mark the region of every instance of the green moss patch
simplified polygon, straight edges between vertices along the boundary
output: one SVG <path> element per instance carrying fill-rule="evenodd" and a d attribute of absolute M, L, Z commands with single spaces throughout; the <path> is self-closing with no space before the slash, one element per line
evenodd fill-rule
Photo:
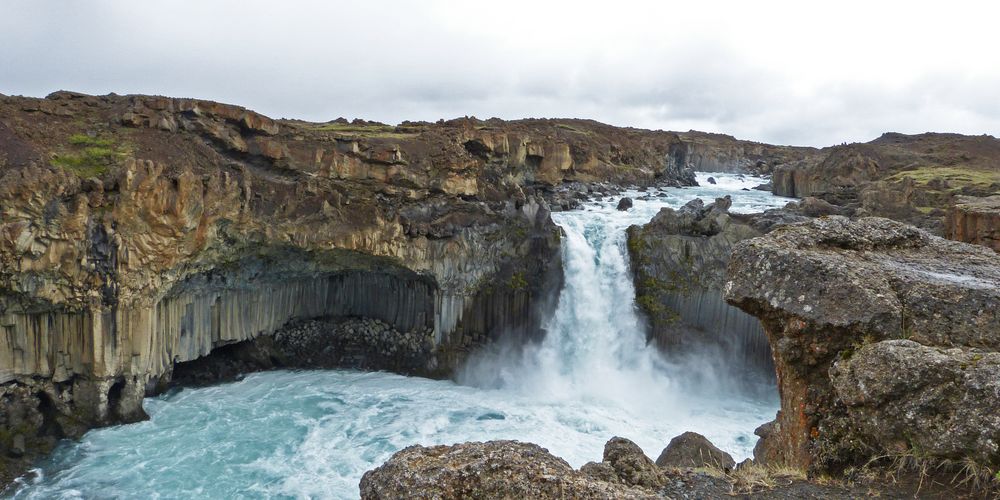
<path fill-rule="evenodd" d="M 381 124 L 359 124 L 332 122 L 323 124 L 313 127 L 313 130 L 324 132 L 331 132 L 343 135 L 359 137 L 384 138 L 402 138 L 413 137 L 420 134 L 417 132 L 410 132 L 398 131 L 396 126 Z"/>
<path fill-rule="evenodd" d="M 524 276 L 524 272 L 517 272 L 512 275 L 509 285 L 512 290 L 521 290 L 527 288 L 528 283 Z"/>
<path fill-rule="evenodd" d="M 554 127 L 561 129 L 580 134 L 587 135 L 593 135 L 590 131 L 580 129 L 571 125 L 563 123 L 557 123 Z"/>
<path fill-rule="evenodd" d="M 988 171 L 957 167 L 924 166 L 916 169 L 899 172 L 889 177 L 888 180 L 896 180 L 911 179 L 919 185 L 925 185 L 942 180 L 947 182 L 950 189 L 960 189 L 964 187 L 971 186 L 986 188 L 995 183 L 1000 183 L 1000 171 Z"/>
<path fill-rule="evenodd" d="M 118 164 L 123 158 L 129 154 L 128 148 L 116 143 L 112 139 L 93 137 L 82 134 L 73 134 L 68 139 L 69 147 L 62 152 L 55 155 L 51 160 L 51 164 L 69 171 L 82 178 L 98 177 L 104 174 L 112 167 Z"/>

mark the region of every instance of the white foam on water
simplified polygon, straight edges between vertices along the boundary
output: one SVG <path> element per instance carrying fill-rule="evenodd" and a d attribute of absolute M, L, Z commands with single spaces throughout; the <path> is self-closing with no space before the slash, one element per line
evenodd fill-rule
<path fill-rule="evenodd" d="M 707 357 L 669 358 L 648 347 L 634 305 L 634 292 L 627 268 L 623 231 L 628 225 L 645 223 L 663 207 L 677 207 L 699 196 L 707 202 L 729 193 L 733 198 L 733 212 L 755 212 L 788 202 L 762 191 L 742 191 L 764 180 L 726 174 L 698 174 L 702 187 L 628 192 L 636 204 L 627 213 L 616 210 L 617 198 L 587 204 L 586 209 L 552 215 L 565 232 L 563 247 L 565 285 L 543 342 L 523 349 L 488 351 L 476 356 L 458 378 L 462 384 L 388 374 L 347 371 L 279 371 L 253 374 L 238 382 L 200 389 L 188 389 L 145 400 L 149 421 L 88 432 L 78 443 L 65 443 L 39 467 L 40 475 L 16 492 L 14 498 L 357 498 L 360 476 L 406 446 L 511 439 L 538 443 L 578 467 L 601 456 L 604 443 L 615 434 L 636 441 L 653 459 L 673 436 L 689 430 L 701 433 L 739 460 L 749 456 L 755 443 L 754 428 L 773 418 L 778 398 L 773 387 L 764 393 L 742 394 L 727 383 L 726 367 Z M 704 181 L 710 175 L 718 181 L 714 186 Z"/>

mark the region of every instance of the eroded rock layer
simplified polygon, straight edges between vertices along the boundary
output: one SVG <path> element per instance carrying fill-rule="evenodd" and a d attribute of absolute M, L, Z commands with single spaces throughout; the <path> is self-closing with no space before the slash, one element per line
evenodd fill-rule
<path fill-rule="evenodd" d="M 948 238 L 969 243 L 980 244 L 1000 252 L 1000 194 L 988 197 L 980 197 L 962 196 L 957 198 L 955 205 L 949 209 L 945 222 L 945 233 Z"/>
<path fill-rule="evenodd" d="M 780 164 L 773 169 L 772 190 L 776 195 L 796 197 L 817 197 L 863 216 L 885 217 L 913 224 L 939 235 L 952 234 L 945 229 L 946 212 L 959 202 L 962 196 L 988 196 L 1000 193 L 1000 140 L 990 136 L 967 136 L 956 134 L 932 133 L 913 135 L 887 133 L 869 143 L 846 144 L 815 150 L 801 158 Z"/>
<path fill-rule="evenodd" d="M 43 99 L 0 96 L 0 396 L 9 402 L 0 411 L 0 455 L 22 462 L 60 437 L 78 435 L 90 427 L 143 418 L 141 398 L 168 385 L 174 366 L 274 333 L 295 320 L 353 317 L 380 322 L 399 333 L 429 332 L 430 344 L 411 372 L 443 377 L 472 349 L 501 335 L 535 335 L 546 302 L 560 281 L 559 238 L 545 200 L 563 182 L 689 185 L 695 181 L 689 167 L 671 160 L 668 152 L 680 139 L 673 133 L 622 129 L 584 120 L 459 120 L 391 126 L 365 121 L 316 123 L 271 119 L 240 107 L 199 100 L 143 96 L 91 96 L 61 91 Z"/>
<path fill-rule="evenodd" d="M 762 437 L 755 452 L 755 459 L 807 467 L 816 472 L 837 471 L 882 456 L 916 456 L 931 460 L 966 460 L 994 470 L 999 464 L 995 419 L 984 409 L 1000 407 L 1000 396 L 991 380 L 996 376 L 995 354 L 1000 348 L 1000 256 L 987 248 L 941 239 L 911 226 L 880 218 L 847 219 L 835 215 L 777 229 L 767 235 L 737 244 L 730 264 L 726 300 L 760 319 L 773 349 L 782 407 L 775 421 L 757 431 Z"/>
<path fill-rule="evenodd" d="M 769 175 L 780 166 L 799 162 L 817 155 L 819 150 L 808 147 L 778 146 L 736 139 L 729 135 L 691 131 L 679 133 L 682 143 L 671 149 L 671 156 L 680 165 L 690 165 L 695 171 L 714 172 L 749 173 L 760 175 Z"/>

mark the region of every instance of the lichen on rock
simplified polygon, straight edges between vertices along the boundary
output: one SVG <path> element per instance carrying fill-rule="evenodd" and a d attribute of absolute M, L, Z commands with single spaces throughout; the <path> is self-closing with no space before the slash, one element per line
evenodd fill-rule
<path fill-rule="evenodd" d="M 967 459 L 991 469 L 999 465 L 990 437 L 995 431 L 983 409 L 1000 407 L 1000 396 L 986 382 L 993 370 L 992 361 L 1000 343 L 1000 256 L 986 248 L 942 239 L 911 226 L 881 218 L 850 219 L 835 215 L 777 229 L 767 235 L 737 244 L 729 267 L 726 300 L 760 319 L 774 351 L 782 407 L 774 423 L 758 430 L 763 436 L 754 455 L 757 460 L 806 467 L 817 473 L 835 472 L 888 454 L 913 453 L 932 460 Z M 964 415 L 978 422 L 982 413 L 982 439 L 969 439 Z M 972 359 L 986 360 L 979 368 L 972 367 Z"/>

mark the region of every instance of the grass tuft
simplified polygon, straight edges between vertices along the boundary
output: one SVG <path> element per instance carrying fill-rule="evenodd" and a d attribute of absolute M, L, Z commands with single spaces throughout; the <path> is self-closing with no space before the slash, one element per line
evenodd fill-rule
<path fill-rule="evenodd" d="M 128 154 L 126 149 L 116 146 L 111 139 L 92 137 L 82 134 L 72 134 L 68 140 L 70 146 L 69 150 L 55 155 L 51 160 L 51 164 L 69 171 L 82 178 L 98 177 L 106 173 L 110 168 L 118 163 L 121 158 Z"/>
<path fill-rule="evenodd" d="M 413 137 L 420 134 L 416 131 L 400 131 L 394 126 L 382 124 L 361 124 L 332 122 L 323 124 L 313 127 L 313 130 L 324 132 L 328 132 L 355 137 L 380 138 L 402 138 Z"/>
<path fill-rule="evenodd" d="M 803 470 L 784 466 L 772 466 L 752 464 L 737 468 L 729 474 L 731 485 L 731 494 L 738 495 L 743 495 L 774 488 L 778 486 L 786 486 L 791 484 L 795 481 L 804 481 L 808 478 Z"/>
<path fill-rule="evenodd" d="M 910 170 L 903 171 L 890 176 L 888 180 L 901 180 L 909 178 L 919 185 L 926 185 L 937 180 L 946 181 L 950 190 L 958 190 L 964 187 L 970 186 L 986 188 L 1000 181 L 1000 171 L 988 171 L 957 167 L 925 166 Z"/>

